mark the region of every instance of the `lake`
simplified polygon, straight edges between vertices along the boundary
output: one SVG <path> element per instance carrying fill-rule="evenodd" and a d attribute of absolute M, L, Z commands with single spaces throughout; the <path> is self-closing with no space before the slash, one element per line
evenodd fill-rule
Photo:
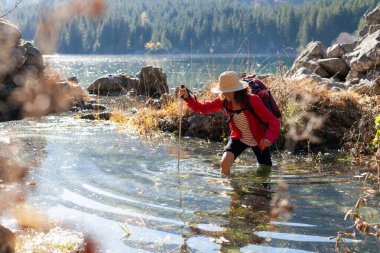
<path fill-rule="evenodd" d="M 329 159 L 314 163 L 305 157 L 296 158 L 277 151 L 274 156 L 275 165 L 271 168 L 258 167 L 252 153 L 248 152 L 233 166 L 231 178 L 222 177 L 219 170 L 219 163 L 224 143 L 215 143 L 193 138 L 183 138 L 179 147 L 177 137 L 166 133 L 150 139 L 134 134 L 124 127 L 112 122 L 79 120 L 75 113 L 69 113 L 47 116 L 40 119 L 28 119 L 0 123 L 0 142 L 13 144 L 22 148 L 14 148 L 15 156 L 31 163 L 27 181 L 36 182 L 35 186 L 28 187 L 27 203 L 43 211 L 47 219 L 54 221 L 59 226 L 63 226 L 86 232 L 97 240 L 100 252 L 118 253 L 137 252 L 260 252 L 282 253 L 334 252 L 335 240 L 328 239 L 339 231 L 352 232 L 353 221 L 344 220 L 345 213 L 354 207 L 360 195 L 370 188 L 363 180 L 353 176 L 362 173 L 356 168 L 347 169 L 348 163 L 336 163 Z M 77 76 L 84 87 L 101 75 L 120 72 L 135 73 L 148 64 L 159 66 L 167 73 L 170 87 L 174 87 L 181 82 L 193 82 L 195 87 L 201 88 L 208 80 L 217 78 L 220 72 L 231 69 L 242 72 L 248 69 L 245 57 L 210 56 L 206 57 L 186 56 L 98 56 L 45 56 L 45 60 L 65 77 Z M 355 238 L 345 237 L 345 241 L 350 249 L 356 252 L 378 252 L 380 242 L 373 236 L 365 236 L 358 232 Z M 363 211 L 369 223 L 374 224 L 379 223 L 380 210 L 376 206 L 380 199 L 378 194 Z M 255 73 L 275 72 L 276 68 L 269 69 L 277 58 L 255 58 Z M 293 205 L 293 210 L 274 218 L 270 215 L 274 199 Z M 17 231 L 10 220 L 2 219 L 2 225 Z M 130 233 L 127 237 L 124 230 Z"/>
<path fill-rule="evenodd" d="M 167 76 L 169 88 L 173 88 L 183 83 L 188 84 L 187 86 L 197 89 L 203 88 L 211 80 L 216 80 L 221 72 L 228 70 L 232 70 L 241 73 L 254 73 L 259 74 L 274 73 L 278 73 L 280 64 L 288 68 L 293 64 L 295 56 L 280 56 L 272 55 L 266 56 L 260 55 L 256 56 L 244 55 L 48 55 L 44 57 L 44 62 L 60 73 L 64 78 L 75 76 L 79 79 L 80 84 L 85 88 L 96 79 L 104 75 L 119 73 L 124 73 L 132 75 L 137 75 L 142 67 L 149 65 L 161 67 Z"/>

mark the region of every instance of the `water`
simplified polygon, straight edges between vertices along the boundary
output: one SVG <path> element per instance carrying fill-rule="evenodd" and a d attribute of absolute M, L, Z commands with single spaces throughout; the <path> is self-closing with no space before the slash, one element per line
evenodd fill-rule
<path fill-rule="evenodd" d="M 96 79 L 104 75 L 119 73 L 125 73 L 131 75 L 137 75 L 142 67 L 149 65 L 161 67 L 167 76 L 169 88 L 172 88 L 184 83 L 195 89 L 199 89 L 208 84 L 210 80 L 215 80 L 223 71 L 230 70 L 236 71 L 240 73 L 254 73 L 261 74 L 278 72 L 280 64 L 286 67 L 290 67 L 295 58 L 294 56 L 272 56 L 228 55 L 129 55 L 48 55 L 44 57 L 44 61 L 54 69 L 56 69 L 64 78 L 75 76 L 79 79 L 81 85 L 85 88 Z"/>
<path fill-rule="evenodd" d="M 271 170 L 256 167 L 252 156 L 249 152 L 233 168 L 233 175 L 229 179 L 221 177 L 218 164 L 223 147 L 222 143 L 211 143 L 201 140 L 184 138 L 182 142 L 180 166 L 177 168 L 177 142 L 174 136 L 162 136 L 150 141 L 136 136 L 115 124 L 108 122 L 79 120 L 70 115 L 50 116 L 37 120 L 28 119 L 0 124 L 0 140 L 4 142 L 19 142 L 19 146 L 25 146 L 33 153 L 24 152 L 19 154 L 25 161 L 36 160 L 34 168 L 30 171 L 28 180 L 37 182 L 36 187 L 29 187 L 27 202 L 41 210 L 59 225 L 65 225 L 93 235 L 97 240 L 102 252 L 180 252 L 181 248 L 197 252 L 334 252 L 334 240 L 328 240 L 339 231 L 352 232 L 352 222 L 343 220 L 345 213 L 356 204 L 362 184 L 350 175 L 335 173 L 340 164 L 323 171 L 320 167 L 306 163 L 297 164 L 275 157 L 277 164 Z M 288 184 L 287 199 L 295 208 L 287 218 L 270 219 L 270 200 L 279 192 L 277 183 L 282 179 Z M 380 244 L 373 236 L 358 235 L 354 240 L 346 238 L 347 246 L 359 252 L 378 252 Z M 368 222 L 378 222 L 380 211 L 373 209 L 374 219 L 367 215 Z M 122 226 L 131 233 L 126 239 Z M 378 196 L 371 204 L 380 202 Z"/>

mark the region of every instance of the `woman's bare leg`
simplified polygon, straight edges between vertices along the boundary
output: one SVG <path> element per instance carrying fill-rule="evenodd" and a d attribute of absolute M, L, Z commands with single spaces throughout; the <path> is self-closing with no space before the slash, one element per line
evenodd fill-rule
<path fill-rule="evenodd" d="M 234 157 L 235 158 L 233 153 L 229 151 L 227 151 L 223 153 L 221 161 L 221 171 L 223 175 L 229 176 L 230 174 L 230 169 L 234 161 Z"/>

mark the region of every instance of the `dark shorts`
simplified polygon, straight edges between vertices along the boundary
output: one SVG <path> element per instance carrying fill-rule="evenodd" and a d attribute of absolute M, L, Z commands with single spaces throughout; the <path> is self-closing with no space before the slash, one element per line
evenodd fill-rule
<path fill-rule="evenodd" d="M 239 140 L 233 139 L 229 139 L 228 143 L 227 144 L 224 149 L 224 152 L 229 151 L 233 153 L 234 155 L 234 159 L 235 159 L 246 149 L 250 147 L 251 147 L 254 153 L 259 164 L 268 165 L 272 165 L 270 150 L 270 148 L 266 148 L 266 149 L 262 151 L 258 146 L 254 146 L 252 147 L 245 144 Z"/>

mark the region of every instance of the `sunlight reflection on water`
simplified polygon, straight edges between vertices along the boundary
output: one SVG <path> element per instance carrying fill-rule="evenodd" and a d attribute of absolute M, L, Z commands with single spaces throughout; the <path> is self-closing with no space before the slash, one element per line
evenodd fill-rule
<path fill-rule="evenodd" d="M 233 70 L 241 73 L 253 71 L 258 74 L 263 73 L 274 73 L 278 72 L 278 62 L 280 61 L 289 68 L 294 60 L 294 56 L 276 56 L 228 55 L 44 55 L 44 61 L 54 69 L 56 69 L 63 77 L 67 78 L 73 76 L 77 77 L 82 87 L 87 88 L 90 83 L 102 76 L 110 74 L 123 73 L 130 75 L 137 75 L 142 67 L 149 65 L 161 67 L 167 76 L 169 89 L 177 86 L 181 83 L 185 83 L 193 89 L 201 89 L 212 80 L 216 80 L 220 73 L 226 70 Z M 249 63 L 245 63 L 242 59 L 250 59 Z"/>

